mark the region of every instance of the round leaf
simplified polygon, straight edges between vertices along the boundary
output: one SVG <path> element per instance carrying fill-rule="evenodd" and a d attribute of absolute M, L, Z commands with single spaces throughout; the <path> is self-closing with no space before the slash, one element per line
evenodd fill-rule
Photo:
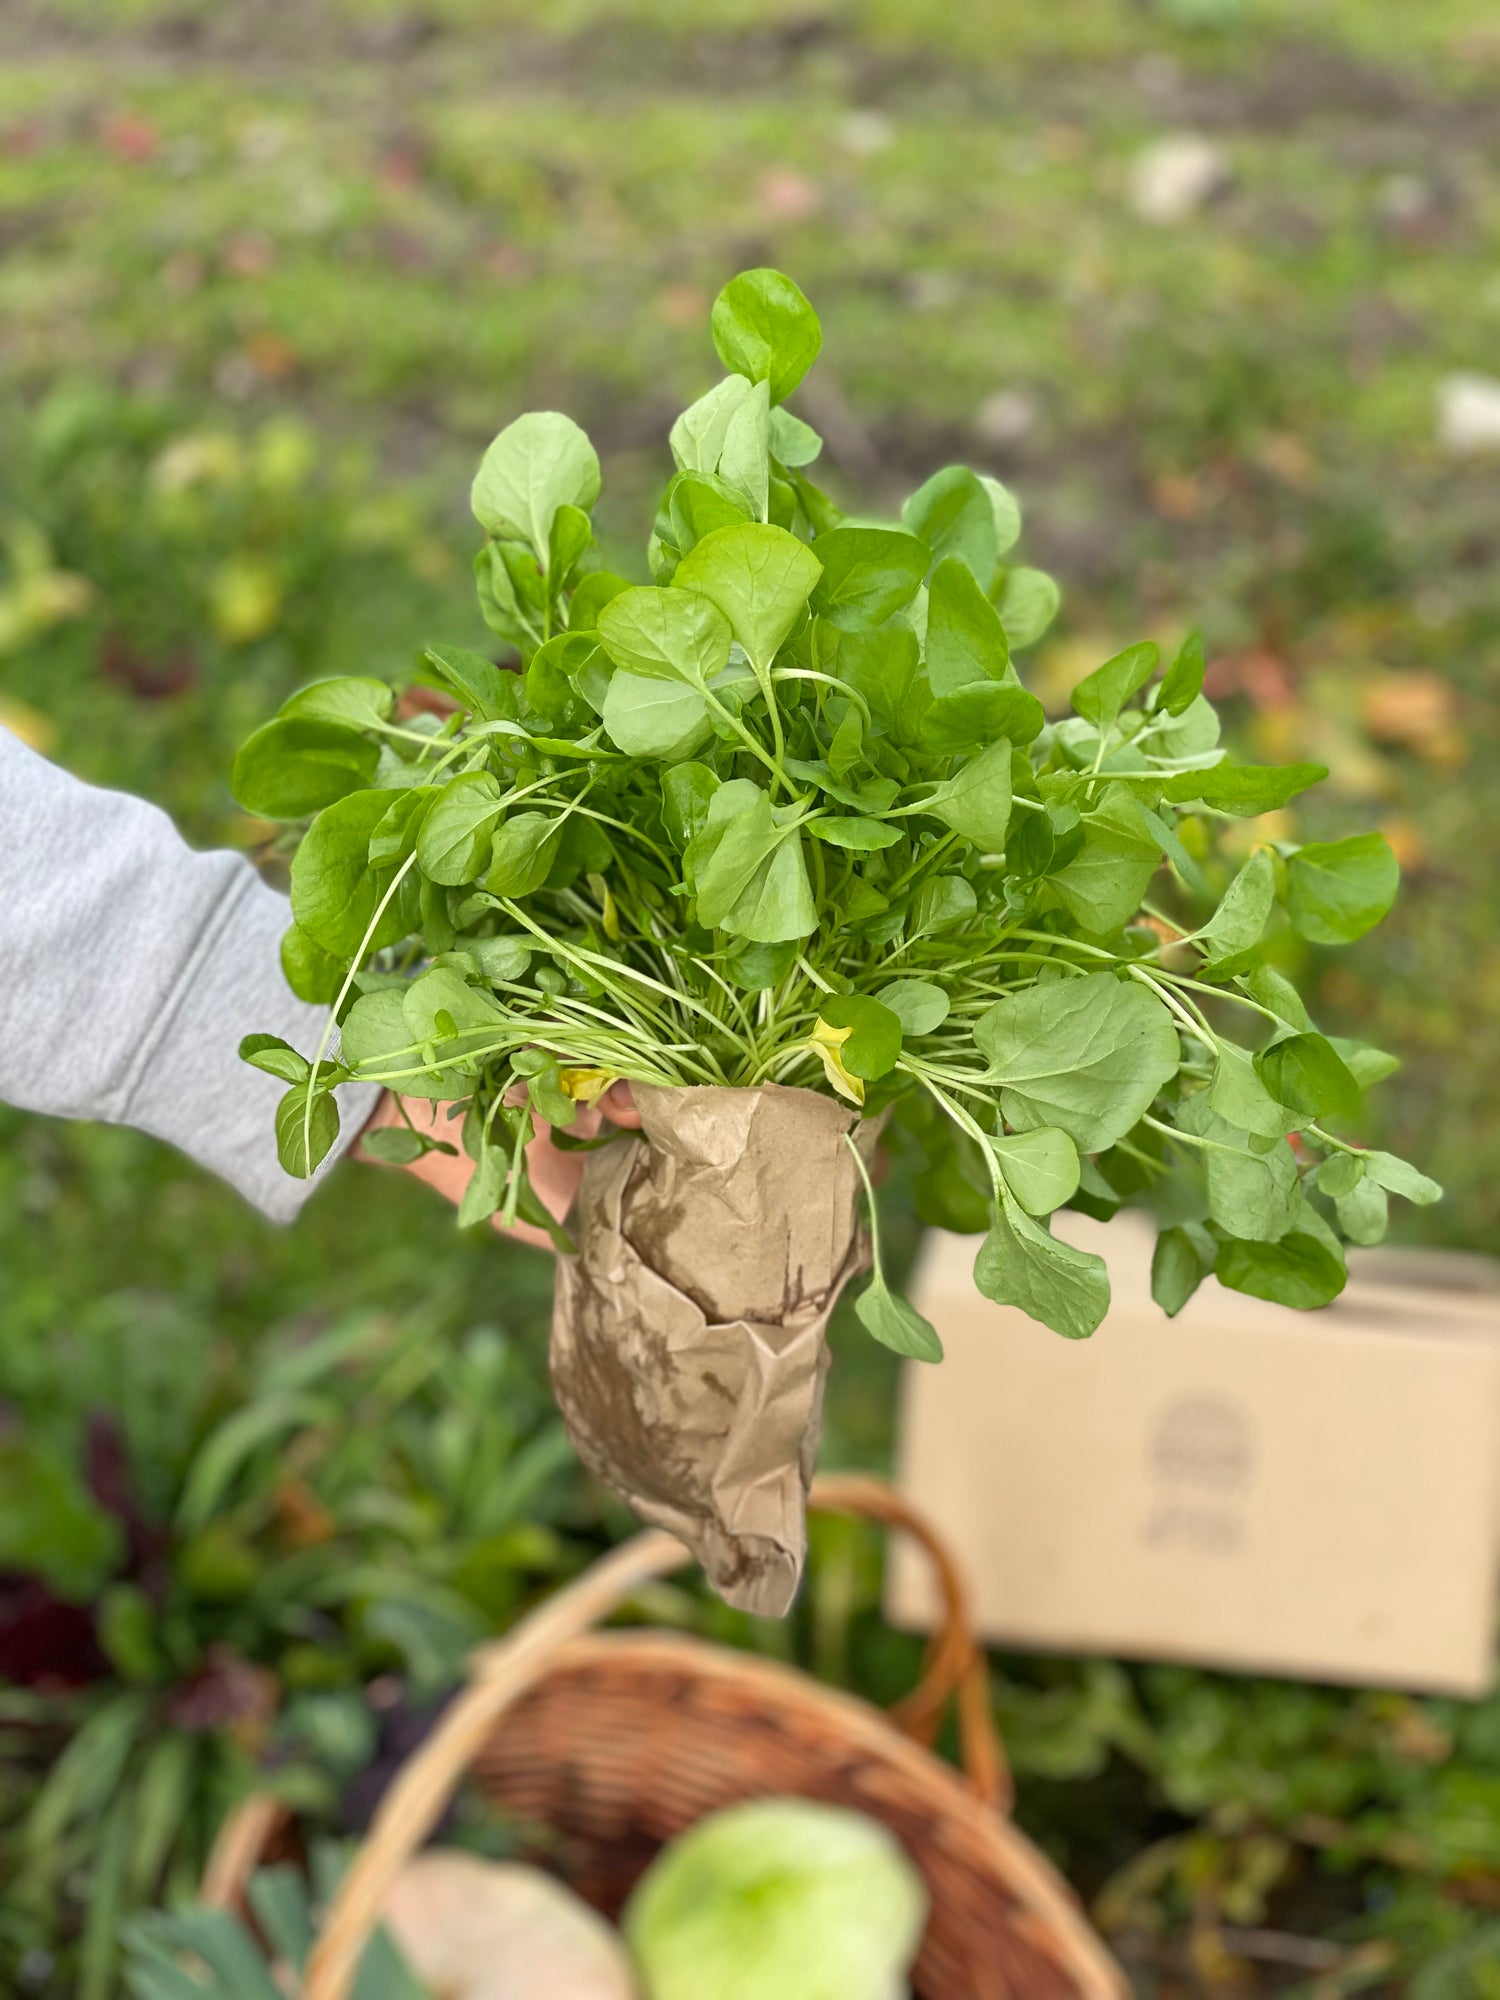
<path fill-rule="evenodd" d="M 723 288 L 712 309 L 711 328 L 715 348 L 725 367 L 755 382 L 767 381 L 772 403 L 781 403 L 798 384 L 820 352 L 822 336 L 817 314 L 794 281 L 774 269 L 760 268 L 741 273 Z"/>

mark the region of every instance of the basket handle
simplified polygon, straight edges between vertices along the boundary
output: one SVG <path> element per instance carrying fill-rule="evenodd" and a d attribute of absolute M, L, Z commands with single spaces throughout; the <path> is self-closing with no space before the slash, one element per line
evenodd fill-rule
<path fill-rule="evenodd" d="M 401 1867 L 429 1836 L 499 1715 L 543 1676 L 562 1647 L 597 1624 L 645 1584 L 688 1565 L 691 1554 L 674 1536 L 650 1530 L 615 1549 L 520 1622 L 506 1637 L 476 1650 L 471 1683 L 453 1702 L 387 1791 L 360 1852 L 343 1880 L 308 1964 L 302 2000 L 346 2000 L 387 1890 Z M 930 1732 L 950 1695 L 957 1695 L 966 1769 L 979 1796 L 997 1802 L 1008 1793 L 1008 1781 L 990 1709 L 986 1664 L 970 1624 L 965 1593 L 952 1559 L 931 1528 L 893 1490 L 876 1479 L 850 1475 L 815 1481 L 808 1504 L 819 1511 L 848 1512 L 896 1526 L 913 1535 L 935 1563 L 947 1619 L 933 1645 L 923 1682 L 895 1714 L 912 1733 Z"/>

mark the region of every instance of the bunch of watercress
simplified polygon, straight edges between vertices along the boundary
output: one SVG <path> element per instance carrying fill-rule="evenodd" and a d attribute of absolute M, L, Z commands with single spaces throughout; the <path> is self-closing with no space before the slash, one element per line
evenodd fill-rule
<path fill-rule="evenodd" d="M 1215 837 L 1231 822 L 1281 809 L 1324 770 L 1235 764 L 1224 754 L 1195 636 L 1164 669 L 1154 643 L 1132 644 L 1077 685 L 1068 718 L 1050 722 L 1011 659 L 1042 635 L 1058 604 L 1051 578 L 1012 562 L 1020 511 L 999 482 L 957 465 L 940 470 L 905 501 L 899 527 L 845 517 L 809 477 L 821 440 L 784 406 L 821 346 L 818 318 L 790 279 L 763 269 L 734 278 L 713 307 L 713 341 L 728 373 L 672 426 L 673 475 L 657 508 L 645 586 L 598 567 L 591 518 L 601 473 L 590 441 L 564 414 L 523 415 L 485 453 L 471 496 L 486 539 L 475 563 L 483 615 L 522 671 L 449 645 L 427 651 L 421 674 L 453 699 L 451 713 L 395 720 L 393 687 L 376 678 L 328 680 L 299 692 L 240 751 L 234 791 L 249 811 L 300 824 L 284 967 L 298 994 L 330 1005 L 327 1032 L 310 1058 L 265 1035 L 246 1040 L 245 1058 L 288 1083 L 277 1124 L 287 1170 L 308 1175 L 338 1132 L 334 1088 L 354 1077 L 452 1105 L 475 1170 L 461 1218 L 550 1221 L 528 1187 L 523 1149 L 540 1123 L 560 1132 L 615 1078 L 658 1085 L 803 1085 L 897 1117 L 926 1151 L 917 1196 L 926 1219 L 984 1233 L 974 1272 L 979 1289 L 1072 1337 L 1092 1333 L 1109 1304 L 1104 1263 L 1053 1237 L 1046 1218 L 1066 1204 L 1101 1216 L 1145 1193 L 1171 1218 L 1155 1256 L 1155 1296 L 1174 1313 L 1210 1270 L 1229 1287 L 1303 1308 L 1326 1304 L 1345 1283 L 1344 1239 L 1367 1244 L 1383 1233 L 1389 1193 L 1430 1202 L 1437 1186 L 1393 1156 L 1360 1149 L 1336 1131 L 1393 1059 L 1322 1035 L 1264 951 L 1277 926 L 1324 946 L 1356 940 L 1391 906 L 1399 869 L 1381 836 L 1257 846 L 1214 901 Z M 902 1352 L 937 1359 L 937 1336 L 884 1282 L 876 1270 L 858 1310 L 871 1333 Z M 395 1157 L 450 1142 L 400 1128 L 376 1138 Z"/>

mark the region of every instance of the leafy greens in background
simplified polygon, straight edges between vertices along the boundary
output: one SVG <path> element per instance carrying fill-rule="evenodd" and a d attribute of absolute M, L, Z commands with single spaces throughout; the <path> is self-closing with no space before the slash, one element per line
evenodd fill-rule
<path fill-rule="evenodd" d="M 821 441 L 783 407 L 822 343 L 812 306 L 781 273 L 751 270 L 720 294 L 711 326 L 727 374 L 672 426 L 674 473 L 656 509 L 644 586 L 595 566 L 591 513 L 602 479 L 591 443 L 565 414 L 527 414 L 494 439 L 474 481 L 479 603 L 520 672 L 454 646 L 428 649 L 420 676 L 452 699 L 451 713 L 402 721 L 384 680 L 348 677 L 304 688 L 240 750 L 233 783 L 247 811 L 306 826 L 294 859 L 286 973 L 296 992 L 331 1009 L 323 1042 L 309 1057 L 266 1035 L 246 1039 L 244 1057 L 288 1084 L 276 1126 L 283 1164 L 306 1176 L 337 1137 L 336 1086 L 354 1077 L 462 1107 L 455 1133 L 478 1168 L 461 1219 L 548 1220 L 525 1179 L 524 1145 L 540 1122 L 561 1129 L 614 1078 L 660 1085 L 805 1085 L 896 1116 L 926 1153 L 916 1190 L 923 1219 L 983 1235 L 975 1283 L 1072 1338 L 1091 1334 L 1109 1306 L 1104 1263 L 1054 1237 L 1048 1217 L 1068 1204 L 1100 1217 L 1139 1197 L 1169 1212 L 1154 1271 L 1157 1300 L 1175 1313 L 1204 1277 L 1299 1308 L 1327 1304 L 1345 1283 L 1344 1241 L 1378 1241 L 1391 1194 L 1432 1202 L 1435 1183 L 1339 1132 L 1392 1059 L 1321 1035 L 1268 955 L 1286 923 L 1317 946 L 1354 942 L 1391 907 L 1399 869 L 1381 836 L 1257 846 L 1214 909 L 1204 905 L 1202 864 L 1227 826 L 1280 808 L 1325 774 L 1318 765 L 1236 766 L 1225 757 L 1195 635 L 1163 669 L 1154 643 L 1133 644 L 1077 684 L 1071 717 L 1049 722 L 1011 657 L 1042 635 L 1059 601 L 1049 577 L 1013 562 L 1020 509 L 999 482 L 958 465 L 938 471 L 905 502 L 899 527 L 846 518 L 809 476 Z M 878 1267 L 860 1318 L 887 1345 L 935 1359 L 936 1336 L 891 1294 Z M 382 1140 L 407 1156 L 434 1142 L 406 1129 Z"/>

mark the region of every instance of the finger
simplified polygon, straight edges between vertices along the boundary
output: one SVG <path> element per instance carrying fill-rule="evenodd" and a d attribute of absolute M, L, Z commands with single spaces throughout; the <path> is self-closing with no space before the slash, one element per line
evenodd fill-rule
<path fill-rule="evenodd" d="M 604 1093 L 599 1101 L 599 1106 L 604 1115 L 614 1124 L 623 1128 L 639 1129 L 642 1123 L 639 1111 L 635 1106 L 631 1086 L 626 1081 L 617 1081 Z"/>

